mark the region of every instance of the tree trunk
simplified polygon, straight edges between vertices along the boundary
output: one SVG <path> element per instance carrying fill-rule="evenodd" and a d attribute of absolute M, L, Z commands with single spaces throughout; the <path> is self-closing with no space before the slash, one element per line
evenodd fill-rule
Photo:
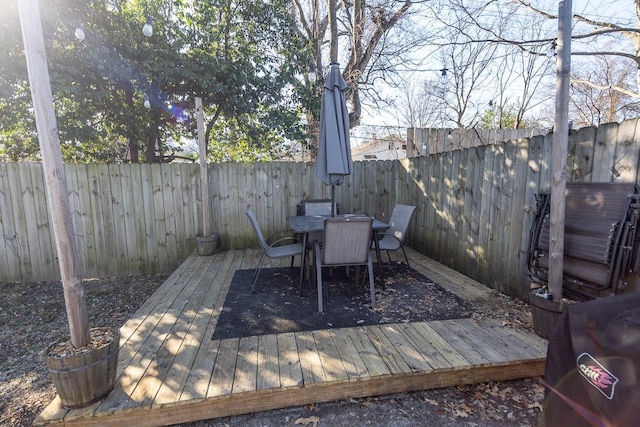
<path fill-rule="evenodd" d="M 130 162 L 133 163 L 139 163 L 139 146 L 137 142 L 131 138 L 130 137 L 128 142 Z"/>
<path fill-rule="evenodd" d="M 139 163 L 139 146 L 137 141 L 132 136 L 133 132 L 130 128 L 127 132 L 128 136 L 127 138 L 127 142 L 129 150 L 129 158 L 131 163 Z M 134 107 L 134 99 L 133 101 L 134 92 L 132 88 L 128 88 L 126 92 L 126 101 L 129 109 L 132 111 Z"/>
<path fill-rule="evenodd" d="M 152 107 L 150 124 L 150 128 L 148 129 L 147 138 L 145 149 L 145 159 L 146 163 L 157 163 L 161 162 L 163 153 L 159 149 L 159 138 L 160 140 L 159 130 L 161 122 L 161 112 L 158 107 Z"/>

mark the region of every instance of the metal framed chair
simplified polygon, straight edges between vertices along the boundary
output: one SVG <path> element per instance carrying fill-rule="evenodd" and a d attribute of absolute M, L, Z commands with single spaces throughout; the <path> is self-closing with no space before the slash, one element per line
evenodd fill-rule
<path fill-rule="evenodd" d="M 410 266 L 404 247 L 404 240 L 408 226 L 415 211 L 416 207 L 402 204 L 397 204 L 394 208 L 389 222 L 390 228 L 380 235 L 381 239 L 378 241 L 379 249 L 387 251 L 387 255 L 391 263 L 390 251 L 401 249 L 404 255 L 407 266 Z"/>
<path fill-rule="evenodd" d="M 332 203 L 330 199 L 309 199 L 303 200 L 300 204 L 300 211 L 301 215 L 320 215 L 331 216 L 332 212 Z M 336 202 L 333 202 L 334 213 L 339 214 L 338 205 Z"/>
<path fill-rule="evenodd" d="M 332 212 L 332 201 L 329 199 L 306 199 L 301 202 L 299 206 L 299 214 L 309 216 L 319 215 L 324 216 L 331 216 Z M 307 249 L 312 249 L 315 241 L 322 243 L 323 236 L 323 232 L 313 232 L 307 234 Z M 338 209 L 339 207 L 337 203 L 333 201 L 333 207 L 335 214 L 339 213 Z"/>
<path fill-rule="evenodd" d="M 314 251 L 318 299 L 318 311 L 323 313 L 323 292 L 322 267 L 351 266 L 367 266 L 368 272 L 372 307 L 376 308 L 374 279 L 372 258 L 369 250 L 372 236 L 372 227 L 373 219 L 368 217 L 346 217 L 342 218 L 326 218 L 324 222 L 323 239 L 322 246 L 318 241 L 314 241 Z M 359 283 L 359 274 L 356 273 L 356 283 Z"/>
<path fill-rule="evenodd" d="M 299 255 L 302 257 L 304 253 L 302 243 L 298 243 L 296 238 L 292 237 L 284 237 L 277 240 L 270 244 L 264 236 L 260 226 L 254 213 L 250 208 L 246 213 L 256 234 L 261 247 L 263 251 L 259 260 L 251 290 L 251 293 L 253 293 L 259 274 L 264 262 L 265 257 L 273 259 L 291 257 L 291 266 L 293 266 L 294 256 Z M 300 273 L 302 278 L 304 264 L 301 259 L 300 266 Z M 286 241 L 296 241 L 296 243 L 284 244 L 281 244 Z"/>

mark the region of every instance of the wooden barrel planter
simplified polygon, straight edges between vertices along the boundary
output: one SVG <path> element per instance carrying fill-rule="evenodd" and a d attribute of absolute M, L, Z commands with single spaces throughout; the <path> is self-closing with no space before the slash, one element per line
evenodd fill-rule
<path fill-rule="evenodd" d="M 548 339 L 555 325 L 564 311 L 564 305 L 562 301 L 550 300 L 546 299 L 535 294 L 531 293 L 529 299 L 532 312 L 533 324 L 534 330 L 538 336 Z"/>
<path fill-rule="evenodd" d="M 78 352 L 74 351 L 69 354 L 54 351 L 61 343 L 70 341 L 69 337 L 57 341 L 45 350 L 44 358 L 51 377 L 61 401 L 62 405 L 68 408 L 80 408 L 90 405 L 108 394 L 113 388 L 115 384 L 119 351 L 120 334 L 118 328 L 92 328 L 90 332 L 92 337 L 98 337 L 98 342 L 104 342 L 104 344 Z"/>
<path fill-rule="evenodd" d="M 196 248 L 199 256 L 207 256 L 215 254 L 217 252 L 218 244 L 218 234 L 214 234 L 207 236 L 196 236 Z"/>

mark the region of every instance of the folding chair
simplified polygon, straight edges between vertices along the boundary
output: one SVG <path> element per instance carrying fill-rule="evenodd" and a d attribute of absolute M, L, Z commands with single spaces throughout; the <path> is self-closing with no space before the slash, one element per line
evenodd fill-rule
<path fill-rule="evenodd" d="M 254 229 L 263 252 L 262 252 L 255 275 L 251 291 L 253 293 L 260 271 L 264 262 L 265 257 L 273 259 L 291 257 L 292 259 L 291 265 L 293 265 L 294 256 L 299 255 L 302 257 L 304 253 L 303 248 L 301 243 L 293 243 L 284 245 L 280 245 L 286 241 L 292 240 L 297 242 L 297 239 L 293 237 L 285 237 L 277 240 L 270 244 L 268 243 L 263 234 L 260 226 L 253 211 L 250 209 L 245 212 Z M 303 272 L 303 263 L 301 259 L 300 266 L 300 273 L 302 278 Z"/>
<path fill-rule="evenodd" d="M 373 268 L 372 260 L 369 248 L 371 243 L 373 219 L 368 217 L 347 217 L 343 218 L 326 218 L 324 222 L 323 239 L 322 247 L 318 241 L 314 241 L 314 250 L 318 299 L 318 311 L 323 313 L 323 292 L 322 267 L 349 266 L 361 266 L 366 265 L 368 270 L 370 291 L 372 307 L 376 308 Z M 359 274 L 356 274 L 356 283 L 359 283 Z"/>

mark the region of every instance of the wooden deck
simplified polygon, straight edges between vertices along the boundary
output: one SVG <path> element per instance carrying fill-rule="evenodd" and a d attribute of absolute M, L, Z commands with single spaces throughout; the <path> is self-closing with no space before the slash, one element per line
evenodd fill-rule
<path fill-rule="evenodd" d="M 37 419 L 36 424 L 101 425 L 154 425 L 186 422 L 352 397 L 361 397 L 474 383 L 539 376 L 544 374 L 547 341 L 529 332 L 501 326 L 490 320 L 479 322 L 469 319 L 383 325 L 260 336 L 215 341 L 211 340 L 229 285 L 236 270 L 256 267 L 259 254 L 257 250 L 223 252 L 209 257 L 190 256 L 121 329 L 121 344 L 117 385 L 105 399 L 83 409 L 65 410 L 57 397 Z M 415 269 L 461 297 L 470 300 L 490 297 L 486 287 L 430 259 L 409 250 L 410 261 Z"/>

